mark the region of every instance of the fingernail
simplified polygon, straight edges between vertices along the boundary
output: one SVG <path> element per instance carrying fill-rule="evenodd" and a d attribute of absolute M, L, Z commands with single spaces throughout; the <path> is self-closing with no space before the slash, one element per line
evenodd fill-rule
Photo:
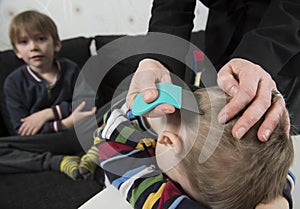
<path fill-rule="evenodd" d="M 225 124 L 227 119 L 227 118 L 226 114 L 224 114 L 220 116 L 219 119 L 218 119 L 220 124 Z"/>
<path fill-rule="evenodd" d="M 166 114 L 168 114 L 172 113 L 172 111 L 168 109 L 166 109 L 162 111 Z"/>
<path fill-rule="evenodd" d="M 236 132 L 237 138 L 240 139 L 241 139 L 246 132 L 246 129 L 243 127 L 239 128 Z"/>
<path fill-rule="evenodd" d="M 233 96 L 237 93 L 238 90 L 236 86 L 232 86 L 230 90 L 229 89 L 229 93 L 232 97 Z"/>
<path fill-rule="evenodd" d="M 151 99 L 154 93 L 153 91 L 147 91 L 146 93 L 145 91 L 144 98 L 146 100 L 147 100 Z"/>
<path fill-rule="evenodd" d="M 264 141 L 268 141 L 268 140 L 270 136 L 271 132 L 268 128 L 268 130 L 266 130 L 262 136 L 264 140 Z"/>

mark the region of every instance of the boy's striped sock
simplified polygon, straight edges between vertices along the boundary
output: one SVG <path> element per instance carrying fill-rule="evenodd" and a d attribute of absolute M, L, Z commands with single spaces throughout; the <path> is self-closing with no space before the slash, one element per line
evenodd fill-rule
<path fill-rule="evenodd" d="M 64 173 L 68 176 L 74 180 L 78 180 L 81 179 L 81 175 L 80 177 L 78 166 L 79 166 L 80 158 L 79 156 L 64 156 L 60 164 L 60 171 Z"/>
<path fill-rule="evenodd" d="M 82 156 L 80 161 L 79 168 L 79 172 L 80 174 L 85 180 L 90 179 L 90 180 L 94 178 L 95 169 L 97 165 L 98 159 L 98 150 L 96 146 L 92 146 L 87 152 L 86 154 Z"/>

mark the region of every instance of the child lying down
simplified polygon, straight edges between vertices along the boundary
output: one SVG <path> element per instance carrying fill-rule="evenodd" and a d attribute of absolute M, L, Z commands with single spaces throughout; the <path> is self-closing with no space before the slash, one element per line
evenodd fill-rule
<path fill-rule="evenodd" d="M 104 115 L 102 125 L 95 132 L 95 142 L 99 152 L 100 165 L 104 170 L 111 184 L 116 187 L 133 207 L 138 209 L 145 208 L 194 208 L 233 209 L 274 208 L 280 209 L 292 207 L 290 192 L 294 184 L 289 169 L 292 163 L 294 154 L 292 141 L 283 126 L 282 120 L 267 142 L 260 142 L 256 135 L 259 123 L 254 126 L 241 140 L 235 140 L 231 134 L 232 127 L 238 116 L 226 124 L 220 124 L 217 120 L 217 114 L 230 99 L 223 91 L 216 87 L 198 90 L 194 92 L 201 114 L 197 114 L 181 109 L 164 117 L 156 118 L 147 118 L 139 116 L 133 116 L 126 106 L 125 101 L 121 101 L 113 105 L 110 111 Z M 213 151 L 207 160 L 201 161 L 200 153 Z M 211 142 L 218 143 L 215 150 L 211 150 Z"/>

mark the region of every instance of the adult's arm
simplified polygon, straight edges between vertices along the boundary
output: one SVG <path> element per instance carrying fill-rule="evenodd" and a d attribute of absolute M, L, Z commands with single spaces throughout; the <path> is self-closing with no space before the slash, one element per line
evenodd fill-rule
<path fill-rule="evenodd" d="M 196 0 L 154 0 L 153 2 L 151 14 L 152 14 L 149 25 L 149 32 L 161 32 L 170 34 L 178 36 L 184 39 L 189 41 L 193 27 L 194 12 L 196 3 Z"/>
<path fill-rule="evenodd" d="M 148 54 L 143 57 L 147 58 L 151 58 L 160 61 L 164 65 L 173 73 L 178 77 L 185 80 L 185 74 L 186 66 L 181 62 L 175 59 L 185 60 L 185 58 L 190 46 L 188 41 L 190 40 L 191 34 L 193 27 L 194 12 L 195 8 L 196 0 L 187 0 L 183 1 L 179 0 L 154 0 L 152 5 L 151 18 L 149 24 L 148 32 L 152 34 L 157 35 L 154 33 L 162 33 L 169 34 L 170 38 L 167 40 L 173 40 L 172 43 L 168 43 L 166 41 L 162 41 L 156 40 L 159 42 L 159 46 L 164 51 L 173 50 L 168 54 L 172 56 L 166 56 L 158 54 Z M 147 42 L 152 46 L 156 43 L 151 43 Z M 173 43 L 175 41 L 180 43 Z M 175 54 L 177 58 L 174 58 Z M 176 36 L 176 38 L 171 36 Z M 183 40 L 179 39 L 182 38 Z"/>
<path fill-rule="evenodd" d="M 244 58 L 259 65 L 273 76 L 277 75 L 279 72 L 283 75 L 299 75 L 300 73 L 294 69 L 287 69 L 287 72 L 281 72 L 282 68 L 294 57 L 300 52 L 300 35 L 299 31 L 300 27 L 300 2 L 297 0 L 271 0 L 269 6 L 262 17 L 258 26 L 244 35 L 239 44 L 232 55 L 234 57 Z"/>

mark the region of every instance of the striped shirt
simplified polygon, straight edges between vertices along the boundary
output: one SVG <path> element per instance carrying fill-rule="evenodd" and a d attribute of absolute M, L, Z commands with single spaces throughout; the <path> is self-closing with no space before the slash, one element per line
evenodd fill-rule
<path fill-rule="evenodd" d="M 208 207 L 192 200 L 185 195 L 181 187 L 166 177 L 159 168 L 155 159 L 155 152 L 156 136 L 152 130 L 147 129 L 141 117 L 133 117 L 131 113 L 126 107 L 124 103 L 119 103 L 103 116 L 103 125 L 95 131 L 94 136 L 99 152 L 100 166 L 104 169 L 107 176 L 113 186 L 117 188 L 126 199 L 134 208 L 145 209 L 161 209 L 166 208 L 173 209 L 190 208 L 204 209 Z"/>

